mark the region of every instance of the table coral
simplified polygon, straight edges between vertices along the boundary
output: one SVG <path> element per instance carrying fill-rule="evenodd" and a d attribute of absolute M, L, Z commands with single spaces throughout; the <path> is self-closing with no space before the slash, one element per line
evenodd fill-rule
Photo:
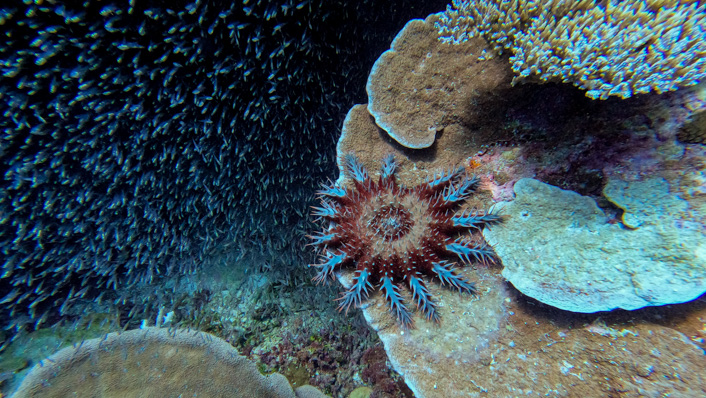
<path fill-rule="evenodd" d="M 703 351 L 692 342 L 703 341 L 692 331 L 655 325 L 680 316 L 695 322 L 703 312 L 703 298 L 688 304 L 595 314 L 572 313 L 546 305 L 520 293 L 500 277 L 500 267 L 490 266 L 473 270 L 466 266 L 458 269 L 459 274 L 472 275 L 481 294 L 472 298 L 443 289 L 437 283 L 426 286 L 437 302 L 443 321 L 437 324 L 424 318 L 416 320 L 416 329 L 400 330 L 382 295 L 373 295 L 360 305 L 365 318 L 380 337 L 393 367 L 399 372 L 417 397 L 520 396 L 584 396 L 625 394 L 701 396 L 705 390 L 701 369 Z M 399 162 L 397 176 L 407 185 L 421 184 L 441 165 L 462 164 L 479 177 L 494 175 L 497 180 L 494 198 L 507 191 L 521 176 L 551 177 L 563 187 L 581 190 L 584 195 L 600 195 L 604 182 L 621 175 L 628 181 L 646 179 L 658 172 L 680 173 L 684 163 L 669 126 L 681 125 L 670 111 L 663 120 L 643 110 L 649 100 L 679 102 L 686 90 L 664 96 L 643 96 L 627 100 L 593 101 L 568 85 L 520 85 L 504 92 L 503 85 L 493 92 L 505 101 L 486 104 L 502 111 L 474 126 L 494 125 L 496 134 L 490 141 L 484 131 L 453 123 L 436 132 L 434 143 L 425 148 L 411 148 L 379 125 L 372 108 L 356 104 L 347 115 L 337 149 L 339 155 L 354 152 L 369 171 L 391 152 Z M 608 205 L 607 214 L 597 207 L 596 217 L 607 226 L 620 229 L 620 219 L 612 218 L 619 204 L 632 211 L 634 202 L 616 200 L 615 206 Z M 435 120 L 417 109 L 426 109 L 422 103 L 399 97 L 409 109 L 408 119 Z M 354 287 L 356 272 L 343 268 L 335 274 L 348 290 Z M 401 77 L 387 92 L 396 92 L 396 87 L 410 87 L 405 93 L 423 90 L 425 85 L 412 87 Z M 353 184 L 343 162 L 339 162 L 341 186 Z M 427 70 L 426 51 L 416 51 L 416 65 L 424 64 Z M 501 136 L 504 130 L 514 131 L 507 142 Z M 653 145 L 660 145 L 659 157 L 650 152 Z M 400 294 L 412 301 L 412 294 L 400 288 Z M 552 240 L 541 231 L 535 234 L 538 239 Z M 481 191 L 478 197 L 489 201 L 488 193 Z M 643 217 L 642 229 L 652 227 Z M 585 182 L 586 170 L 591 171 L 589 184 Z M 522 123 L 522 128 L 512 129 L 512 123 Z M 672 184 L 673 177 L 659 174 Z M 673 379 L 673 372 L 679 371 L 680 379 Z M 478 60 L 474 67 L 490 62 Z M 651 322 L 648 314 L 657 314 Z M 409 80 L 417 78 L 410 72 Z"/>
<path fill-rule="evenodd" d="M 481 144 L 489 142 L 485 137 L 494 135 L 496 127 L 484 122 L 501 111 L 503 103 L 499 100 L 503 91 L 510 88 L 512 73 L 506 61 L 498 58 L 482 61 L 483 55 L 489 48 L 483 39 L 477 38 L 456 46 L 448 46 L 438 41 L 434 23 L 439 17 L 433 13 L 424 20 L 415 19 L 408 22 L 395 38 L 389 49 L 382 54 L 375 63 L 368 78 L 366 89 L 369 96 L 368 109 L 375 118 L 377 124 L 403 146 L 416 149 L 430 147 L 441 132 L 448 132 L 450 125 L 474 130 L 473 140 Z"/>
<path fill-rule="evenodd" d="M 506 1 L 488 0 L 454 0 L 437 24 L 441 41 L 459 44 L 481 34 L 497 51 L 510 50 L 512 67 L 517 75 L 515 82 L 534 75 L 542 81 L 570 82 L 583 89 L 588 97 L 605 99 L 610 96 L 628 97 L 653 91 L 659 93 L 697 84 L 706 77 L 706 42 L 702 39 L 706 28 L 706 5 L 692 0 L 671 0 L 665 1 L 647 0 L 611 1 L 519 0 Z"/>

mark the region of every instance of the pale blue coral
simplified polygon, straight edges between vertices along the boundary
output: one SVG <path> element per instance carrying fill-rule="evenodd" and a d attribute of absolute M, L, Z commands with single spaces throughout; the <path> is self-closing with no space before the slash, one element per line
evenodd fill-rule
<path fill-rule="evenodd" d="M 588 97 L 605 99 L 611 96 L 624 98 L 653 91 L 659 93 L 697 84 L 706 76 L 706 4 L 685 0 L 667 0 L 663 1 L 635 0 L 596 2 L 592 0 L 575 1 L 561 0 L 518 0 L 506 1 L 454 0 L 436 24 L 443 42 L 458 44 L 480 33 L 499 53 L 506 49 L 511 51 L 510 63 L 516 75 L 515 82 L 536 75 L 540 80 L 569 82 L 583 89 Z"/>

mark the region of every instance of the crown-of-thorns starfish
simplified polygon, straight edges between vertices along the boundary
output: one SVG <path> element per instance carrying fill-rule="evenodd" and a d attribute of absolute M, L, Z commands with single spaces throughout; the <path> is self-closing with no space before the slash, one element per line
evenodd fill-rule
<path fill-rule="evenodd" d="M 456 254 L 464 264 L 495 262 L 494 251 L 483 240 L 478 232 L 485 226 L 500 222 L 502 216 L 485 211 L 456 211 L 460 206 L 478 187 L 479 179 L 467 175 L 463 168 L 442 171 L 418 186 L 407 188 L 396 182 L 394 158 L 390 155 L 385 158 L 377 182 L 371 178 L 366 170 L 353 154 L 343 157 L 345 172 L 355 185 L 350 189 L 334 184 L 325 187 L 319 192 L 321 207 L 314 207 L 313 215 L 325 221 L 324 231 L 309 237 L 322 254 L 321 263 L 312 265 L 320 270 L 313 280 L 322 284 L 341 267 L 355 267 L 352 287 L 339 298 L 339 309 L 347 310 L 353 305 L 359 306 L 369 295 L 375 285 L 385 297 L 390 309 L 404 327 L 413 327 L 412 317 L 400 292 L 401 286 L 408 287 L 417 307 L 427 319 L 439 322 L 440 318 L 435 303 L 426 286 L 423 277 L 439 280 L 443 284 L 465 293 L 476 294 L 476 286 L 454 271 L 454 264 L 446 259 Z"/>

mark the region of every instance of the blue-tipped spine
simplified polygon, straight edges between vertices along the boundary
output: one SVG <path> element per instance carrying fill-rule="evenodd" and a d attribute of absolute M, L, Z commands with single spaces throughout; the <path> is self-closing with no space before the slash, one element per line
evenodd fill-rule
<path fill-rule="evenodd" d="M 436 310 L 436 306 L 432 300 L 430 294 L 423 281 L 419 278 L 415 276 L 410 276 L 409 281 L 409 286 L 412 291 L 414 300 L 417 306 L 427 319 L 437 323 L 440 322 L 440 317 Z"/>
<path fill-rule="evenodd" d="M 383 180 L 388 180 L 394 177 L 396 167 L 396 163 L 393 154 L 387 154 L 384 159 L 381 170 L 381 176 Z"/>
<path fill-rule="evenodd" d="M 321 283 L 325 283 L 328 278 L 333 278 L 333 273 L 336 267 L 341 265 L 345 261 L 347 257 L 346 253 L 342 252 L 334 253 L 330 251 L 327 251 L 323 262 L 319 264 L 314 264 L 315 268 L 316 267 L 321 269 L 313 279 L 317 284 Z"/>
<path fill-rule="evenodd" d="M 342 295 L 342 297 L 336 300 L 341 301 L 338 310 L 345 310 L 346 314 L 351 306 L 360 306 L 361 302 L 367 298 L 369 294 L 369 289 L 373 287 L 370 281 L 370 274 L 366 268 L 356 272 L 356 274 L 353 278 L 354 282 L 353 286 Z"/>
<path fill-rule="evenodd" d="M 431 179 L 427 179 L 426 182 L 430 188 L 434 189 L 438 188 L 442 188 L 454 180 L 464 172 L 464 168 L 460 167 L 456 169 L 441 170 L 442 171 L 434 175 Z"/>
<path fill-rule="evenodd" d="M 496 224 L 502 221 L 502 216 L 494 213 L 488 213 L 472 210 L 465 210 L 460 213 L 453 216 L 451 220 L 454 227 L 465 228 L 471 228 L 479 230 L 484 226 Z"/>
<path fill-rule="evenodd" d="M 395 314 L 400 323 L 406 328 L 411 328 L 413 325 L 411 314 L 405 305 L 402 297 L 399 292 L 399 288 L 394 284 L 389 276 L 385 275 L 382 279 L 380 289 L 384 294 L 390 308 Z"/>
<path fill-rule="evenodd" d="M 354 154 L 349 154 L 344 155 L 344 161 L 345 169 L 351 178 L 353 178 L 356 182 L 363 183 L 368 180 L 368 174 L 365 168 Z"/>
<path fill-rule="evenodd" d="M 459 256 L 464 262 L 468 264 L 472 263 L 473 259 L 483 264 L 494 263 L 494 253 L 492 249 L 489 245 L 482 243 L 477 243 L 465 237 L 460 237 L 445 246 L 446 250 Z"/>
<path fill-rule="evenodd" d="M 317 192 L 318 195 L 331 197 L 336 198 L 345 198 L 347 193 L 346 189 L 334 184 L 328 186 L 324 186 L 322 189 Z"/>
<path fill-rule="evenodd" d="M 315 235 L 307 235 L 307 237 L 313 241 L 307 245 L 318 246 L 325 246 L 330 244 L 338 240 L 339 236 L 335 233 L 326 233 L 320 232 Z"/>
<path fill-rule="evenodd" d="M 472 294 L 476 294 L 477 291 L 474 284 L 465 280 L 462 276 L 456 274 L 453 269 L 451 264 L 446 261 L 441 261 L 433 263 L 432 271 L 437 275 L 443 285 L 447 284 L 456 288 L 461 292 Z"/>
<path fill-rule="evenodd" d="M 475 191 L 480 181 L 477 177 L 471 177 L 469 178 L 464 178 L 460 184 L 456 185 L 450 185 L 445 188 L 442 195 L 442 199 L 449 204 L 453 204 L 464 201 L 466 199 Z"/>
<path fill-rule="evenodd" d="M 333 203 L 329 201 L 322 201 L 321 207 L 312 207 L 313 210 L 311 214 L 317 218 L 321 218 L 334 219 L 339 216 L 339 211 L 337 206 Z"/>

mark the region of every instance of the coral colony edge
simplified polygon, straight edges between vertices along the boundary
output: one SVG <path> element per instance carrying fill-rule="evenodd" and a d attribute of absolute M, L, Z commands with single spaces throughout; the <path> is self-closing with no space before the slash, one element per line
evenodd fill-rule
<path fill-rule="evenodd" d="M 335 183 L 319 191 L 322 207 L 315 207 L 312 214 L 324 221 L 324 230 L 310 238 L 321 254 L 321 263 L 312 265 L 320 269 L 313 281 L 324 283 L 337 269 L 354 266 L 353 286 L 339 298 L 339 310 L 347 310 L 353 305 L 359 306 L 369 295 L 373 286 L 378 286 L 393 313 L 404 328 L 414 327 L 412 317 L 400 292 L 401 286 L 408 288 L 417 307 L 428 320 L 440 322 L 437 306 L 426 287 L 423 276 L 438 279 L 440 283 L 465 293 L 476 294 L 476 286 L 454 271 L 454 263 L 446 259 L 455 253 L 465 264 L 495 262 L 494 251 L 482 239 L 479 234 L 463 234 L 467 231 L 479 231 L 485 226 L 501 222 L 503 217 L 488 211 L 458 210 L 478 186 L 480 179 L 467 175 L 464 168 L 444 170 L 412 188 L 398 185 L 395 174 L 396 163 L 391 154 L 384 159 L 379 179 L 375 182 L 353 153 L 343 157 L 345 173 L 353 180 L 353 187 L 349 189 Z"/>

